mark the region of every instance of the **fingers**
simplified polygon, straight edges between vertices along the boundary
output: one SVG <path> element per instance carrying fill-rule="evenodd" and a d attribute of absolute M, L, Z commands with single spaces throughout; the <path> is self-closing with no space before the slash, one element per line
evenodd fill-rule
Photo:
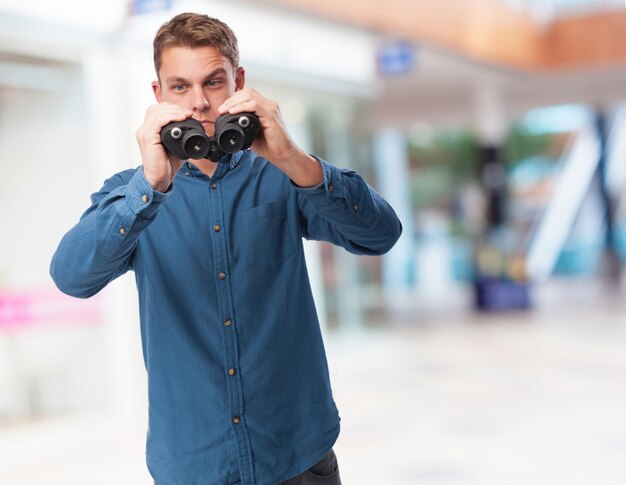
<path fill-rule="evenodd" d="M 245 89 L 243 90 L 237 91 L 230 97 L 223 102 L 217 109 L 218 114 L 221 115 L 227 113 L 227 112 L 233 114 L 241 111 L 230 111 L 233 109 L 239 104 L 246 101 L 251 100 L 251 89 Z"/>
<path fill-rule="evenodd" d="M 136 138 L 141 145 L 151 145 L 160 144 L 160 134 L 162 127 L 171 122 L 178 121 L 182 121 L 192 116 L 191 111 L 170 103 L 161 103 L 151 106 L 147 110 L 143 124 L 136 130 Z"/>
<path fill-rule="evenodd" d="M 192 111 L 170 103 L 163 102 L 148 108 L 144 122 L 145 126 L 159 132 L 163 126 L 171 122 L 182 121 L 192 116 Z"/>
<path fill-rule="evenodd" d="M 166 124 L 176 121 L 182 121 L 192 116 L 191 110 L 185 109 L 173 104 L 163 102 L 148 108 L 143 124 L 136 130 L 136 137 L 141 154 L 144 175 L 153 188 L 162 192 L 168 188 L 180 167 L 183 163 L 167 152 L 162 144 L 160 134 L 161 130 Z"/>
<path fill-rule="evenodd" d="M 259 111 L 258 103 L 253 100 L 249 101 L 242 102 L 233 106 L 226 111 L 230 114 L 236 114 L 244 112 L 251 112 L 255 113 L 259 116 L 263 116 Z"/>
<path fill-rule="evenodd" d="M 235 114 L 243 112 L 254 112 L 260 117 L 279 117 L 279 111 L 278 104 L 261 96 L 258 92 L 251 88 L 247 88 L 236 92 L 219 106 L 217 110 L 220 115 L 226 113 Z"/>

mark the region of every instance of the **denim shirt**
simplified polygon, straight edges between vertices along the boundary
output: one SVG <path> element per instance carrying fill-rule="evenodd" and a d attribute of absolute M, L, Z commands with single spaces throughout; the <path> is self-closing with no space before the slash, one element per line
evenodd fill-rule
<path fill-rule="evenodd" d="M 325 182 L 312 189 L 297 188 L 282 171 L 248 150 L 223 158 L 210 178 L 186 161 L 167 193 L 154 192 L 140 168 L 123 171 L 106 180 L 101 190 L 92 195 L 92 204 L 77 224 L 63 238 L 53 258 L 49 271 L 61 291 L 80 298 L 89 298 L 126 271 L 134 270 L 139 297 L 142 350 L 148 377 L 149 424 L 147 442 L 147 465 L 159 485 L 272 484 L 294 477 L 319 461 L 331 448 L 338 437 L 340 420 L 332 395 L 325 352 L 305 264 L 302 238 L 329 241 L 357 254 L 378 255 L 390 249 L 401 234 L 401 224 L 390 206 L 353 171 L 339 169 L 320 159 Z"/>

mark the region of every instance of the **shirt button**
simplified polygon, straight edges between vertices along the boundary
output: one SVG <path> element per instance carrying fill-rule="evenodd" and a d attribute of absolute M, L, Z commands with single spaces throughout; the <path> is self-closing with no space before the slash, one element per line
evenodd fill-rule
<path fill-rule="evenodd" d="M 126 234 L 126 228 L 124 227 L 120 227 L 119 230 L 120 234 L 124 234 L 122 235 Z"/>
<path fill-rule="evenodd" d="M 221 230 L 221 226 L 216 224 L 213 228 L 215 232 L 219 232 Z"/>
<path fill-rule="evenodd" d="M 357 212 L 358 208 L 358 206 L 359 205 L 355 204 L 352 206 L 352 210 L 355 212 Z"/>
<path fill-rule="evenodd" d="M 334 188 L 332 184 L 329 184 L 328 186 L 328 190 L 329 192 L 333 192 Z"/>
<path fill-rule="evenodd" d="M 229 327 L 233 324 L 232 323 L 231 319 L 227 319 L 224 321 L 224 325 L 227 327 Z"/>
<path fill-rule="evenodd" d="M 214 189 L 218 188 L 217 187 L 217 183 L 215 182 L 214 182 L 211 184 L 211 188 Z"/>
<path fill-rule="evenodd" d="M 190 176 L 190 173 L 188 172 L 184 172 L 185 176 Z"/>
<path fill-rule="evenodd" d="M 219 272 L 218 274 L 218 278 L 221 280 L 225 280 L 226 278 L 226 273 L 224 272 Z"/>
<path fill-rule="evenodd" d="M 229 370 L 229 375 L 231 376 L 235 376 L 236 374 L 236 369 L 232 368 L 230 369 Z"/>
<path fill-rule="evenodd" d="M 143 195 L 142 195 L 141 199 L 143 203 L 147 203 L 149 200 L 149 196 L 145 194 Z"/>
<path fill-rule="evenodd" d="M 232 418 L 234 419 L 232 420 L 234 424 L 240 424 L 241 420 L 240 417 L 236 416 Z"/>

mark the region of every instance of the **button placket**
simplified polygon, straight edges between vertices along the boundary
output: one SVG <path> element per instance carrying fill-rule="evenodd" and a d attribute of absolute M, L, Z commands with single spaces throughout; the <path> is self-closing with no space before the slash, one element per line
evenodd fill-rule
<path fill-rule="evenodd" d="M 221 187 L 221 178 L 226 168 L 220 163 L 208 185 L 209 205 L 209 221 L 213 221 L 212 250 L 213 262 L 217 277 L 215 281 L 220 315 L 221 315 L 224 357 L 223 363 L 225 371 L 226 387 L 228 394 L 228 407 L 231 425 L 233 430 L 242 483 L 250 483 L 254 480 L 252 473 L 254 466 L 252 458 L 251 444 L 245 420 L 242 381 L 238 378 L 240 370 L 238 350 L 237 320 L 233 303 L 231 284 L 236 284 L 236 275 L 232 274 L 227 254 L 226 237 L 223 226 L 229 222 L 225 215 Z"/>

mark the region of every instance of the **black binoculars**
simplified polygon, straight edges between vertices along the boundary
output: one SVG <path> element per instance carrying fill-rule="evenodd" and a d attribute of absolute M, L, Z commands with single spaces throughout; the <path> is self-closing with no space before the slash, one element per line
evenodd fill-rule
<path fill-rule="evenodd" d="M 215 122 L 215 135 L 210 137 L 206 135 L 203 125 L 198 121 L 192 118 L 179 122 L 173 122 L 164 126 L 161 131 L 161 140 L 166 149 L 181 160 L 194 159 L 208 159 L 216 163 L 226 154 L 249 148 L 257 134 L 259 127 L 259 120 L 255 113 L 246 112 L 235 114 L 225 114 L 218 117 Z"/>

